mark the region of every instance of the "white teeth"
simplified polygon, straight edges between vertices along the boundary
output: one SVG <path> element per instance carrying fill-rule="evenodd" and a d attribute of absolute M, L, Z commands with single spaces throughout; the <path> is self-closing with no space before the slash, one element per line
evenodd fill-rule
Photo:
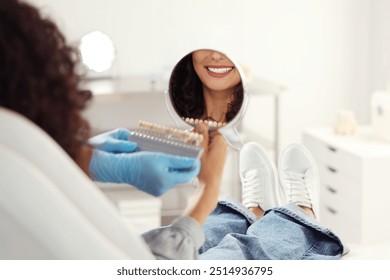
<path fill-rule="evenodd" d="M 210 120 L 206 120 L 190 118 L 186 117 L 186 118 L 183 117 L 182 119 L 186 122 L 191 125 L 195 125 L 199 123 L 203 123 L 207 125 L 210 128 L 219 128 L 224 126 L 227 124 L 224 122 L 219 122 Z"/>
<path fill-rule="evenodd" d="M 221 68 L 217 68 L 207 67 L 208 70 L 214 73 L 219 73 L 219 74 L 228 72 L 229 71 L 233 68 L 231 67 Z"/>

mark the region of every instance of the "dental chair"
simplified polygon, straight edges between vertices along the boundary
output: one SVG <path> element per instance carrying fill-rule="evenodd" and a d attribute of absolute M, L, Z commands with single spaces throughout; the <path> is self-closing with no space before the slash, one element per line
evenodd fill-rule
<path fill-rule="evenodd" d="M 33 123 L 24 117 L 12 111 L 0 107 L 0 259 L 125 259 L 154 259 L 145 241 L 139 237 L 135 228 L 123 220 L 118 211 L 107 197 L 81 170 L 53 139 Z M 379 243 L 375 244 L 347 244 L 351 251 L 341 259 L 390 259 L 390 243 Z"/>
<path fill-rule="evenodd" d="M 0 259 L 154 259 L 145 242 L 136 234 L 136 230 L 129 224 L 125 222 L 111 202 L 62 149 L 57 143 L 42 130 L 29 120 L 14 112 L 0 107 L 0 246 Z"/>

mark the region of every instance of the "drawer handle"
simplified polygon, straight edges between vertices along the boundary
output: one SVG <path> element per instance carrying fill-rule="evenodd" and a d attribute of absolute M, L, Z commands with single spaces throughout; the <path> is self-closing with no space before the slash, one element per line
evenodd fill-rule
<path fill-rule="evenodd" d="M 338 191 L 334 188 L 328 185 L 327 187 L 326 185 L 327 190 L 331 192 L 332 193 L 336 194 L 337 192 Z"/>
<path fill-rule="evenodd" d="M 329 166 L 327 168 L 330 172 L 335 173 L 337 173 L 337 169 L 334 168 Z"/>
<path fill-rule="evenodd" d="M 328 149 L 333 152 L 337 152 L 337 149 L 336 148 L 332 146 L 328 146 Z"/>
<path fill-rule="evenodd" d="M 333 214 L 337 214 L 337 211 L 334 209 L 330 207 L 325 208 L 331 213 Z"/>

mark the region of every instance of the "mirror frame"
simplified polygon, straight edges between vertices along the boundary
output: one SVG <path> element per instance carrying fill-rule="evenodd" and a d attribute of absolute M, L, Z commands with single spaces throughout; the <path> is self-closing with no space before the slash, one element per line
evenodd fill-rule
<path fill-rule="evenodd" d="M 245 76 L 243 71 L 241 67 L 237 62 L 224 52 L 216 49 L 206 48 L 202 48 L 200 49 L 196 49 L 189 52 L 180 58 L 173 68 L 170 75 L 168 88 L 165 92 L 165 101 L 168 111 L 172 118 L 175 122 L 178 127 L 186 127 L 193 128 L 193 126 L 184 121 L 178 113 L 174 107 L 172 98 L 170 92 L 169 88 L 171 84 L 172 75 L 180 61 L 185 57 L 190 54 L 196 51 L 201 50 L 209 50 L 221 53 L 223 55 L 229 59 L 234 65 L 238 72 L 240 76 L 243 89 L 243 100 L 240 109 L 234 118 L 231 120 L 224 126 L 216 129 L 226 136 L 226 134 L 229 134 L 232 129 L 235 130 L 237 126 L 242 119 L 245 114 L 247 108 L 249 96 L 247 88 L 247 84 Z"/>

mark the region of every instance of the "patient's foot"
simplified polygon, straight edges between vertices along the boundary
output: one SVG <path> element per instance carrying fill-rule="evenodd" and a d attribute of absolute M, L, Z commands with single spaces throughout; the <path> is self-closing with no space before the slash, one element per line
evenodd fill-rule
<path fill-rule="evenodd" d="M 280 188 L 277 182 L 276 168 L 267 156 L 264 148 L 260 145 L 254 142 L 250 142 L 243 146 L 240 152 L 240 157 L 239 168 L 242 187 L 243 198 L 242 201 L 243 205 L 245 206 L 257 216 L 262 217 L 265 210 L 279 206 L 279 198 Z"/>
<path fill-rule="evenodd" d="M 310 215 L 319 219 L 319 176 L 317 167 L 314 159 L 308 150 L 302 144 L 289 144 L 282 152 L 279 161 L 279 173 L 280 183 L 285 194 L 286 199 L 288 203 L 293 203 L 299 206 Z"/>

